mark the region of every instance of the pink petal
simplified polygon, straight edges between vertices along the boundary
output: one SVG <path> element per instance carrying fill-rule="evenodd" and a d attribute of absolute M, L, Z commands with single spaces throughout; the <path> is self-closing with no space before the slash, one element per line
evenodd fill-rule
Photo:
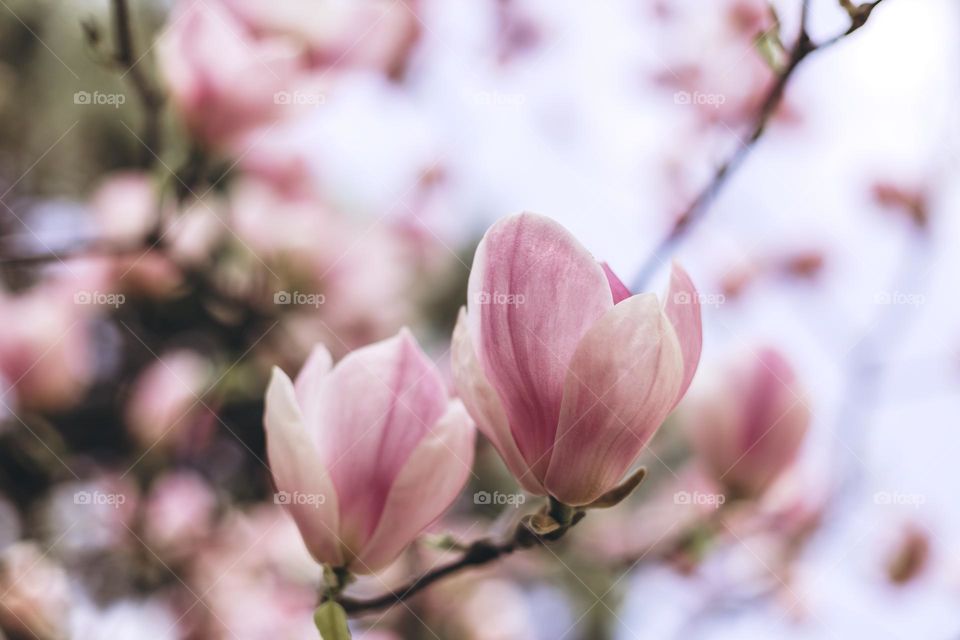
<path fill-rule="evenodd" d="M 452 401 L 444 415 L 418 445 L 397 477 L 391 489 L 378 527 L 358 558 L 354 570 L 360 573 L 374 572 L 389 564 L 428 526 L 443 514 L 462 490 L 471 472 L 474 457 L 475 431 L 473 423 L 460 401 Z"/>
<path fill-rule="evenodd" d="M 612 309 L 587 332 L 574 354 L 564 390 L 563 405 L 555 447 L 546 480 L 546 486 L 551 495 L 568 504 L 581 505 L 589 503 L 617 484 L 671 410 L 683 376 L 681 351 L 673 331 L 654 294 L 643 294 L 626 299 Z"/>
<path fill-rule="evenodd" d="M 324 378 L 332 368 L 332 357 L 328 349 L 323 344 L 317 344 L 313 349 L 302 367 L 295 380 L 295 390 L 297 401 L 302 412 L 307 429 L 311 430 L 312 436 L 316 441 L 320 420 L 320 405 L 322 385 Z"/>
<path fill-rule="evenodd" d="M 614 305 L 625 299 L 631 297 L 632 294 L 628 288 L 613 271 L 606 262 L 602 262 L 601 265 L 609 284 L 613 299 Z"/>
<path fill-rule="evenodd" d="M 698 367 L 702 349 L 702 328 L 699 295 L 688 274 L 675 262 L 672 267 L 670 284 L 664 305 L 664 312 L 670 320 L 678 339 L 683 357 L 684 369 L 683 380 L 675 401 L 679 403 L 689 387 Z"/>
<path fill-rule="evenodd" d="M 737 458 L 725 461 L 725 468 L 721 470 L 721 479 L 745 491 L 758 493 L 767 488 L 796 457 L 806 434 L 810 420 L 810 411 L 791 366 L 779 352 L 766 348 L 749 357 L 749 365 L 739 372 L 730 372 L 728 382 L 740 381 L 737 387 L 727 386 L 727 394 L 733 394 L 735 389 L 739 399 L 738 429 L 733 439 Z"/>
<path fill-rule="evenodd" d="M 305 427 L 292 382 L 280 369 L 274 368 L 266 395 L 265 424 L 268 458 L 279 496 L 287 495 L 286 508 L 293 517 L 310 552 L 318 562 L 339 565 L 343 563 L 341 547 L 336 533 L 338 529 L 338 497 L 332 482 Z"/>
<path fill-rule="evenodd" d="M 498 451 L 510 471 L 527 491 L 539 495 L 546 493 L 539 479 L 532 473 L 514 441 L 508 420 L 498 397 L 481 369 L 469 331 L 466 310 L 461 309 L 452 339 L 452 365 L 454 378 L 458 393 L 470 414 L 477 421 L 477 425 Z"/>
<path fill-rule="evenodd" d="M 321 383 L 317 431 L 327 465 L 340 499 L 340 536 L 353 551 L 359 551 L 375 530 L 392 484 L 421 440 L 445 411 L 448 399 L 446 388 L 435 366 L 424 354 L 408 331 L 404 328 L 397 336 L 354 351 L 343 358 Z"/>
<path fill-rule="evenodd" d="M 543 216 L 525 213 L 504 219 L 489 229 L 478 247 L 469 282 L 468 315 L 470 330 L 484 373 L 500 399 L 519 450 L 536 475 L 542 479 L 549 463 L 548 455 L 555 437 L 567 368 L 576 346 L 589 327 L 613 306 L 609 285 L 601 267 L 570 233 L 559 224 Z"/>

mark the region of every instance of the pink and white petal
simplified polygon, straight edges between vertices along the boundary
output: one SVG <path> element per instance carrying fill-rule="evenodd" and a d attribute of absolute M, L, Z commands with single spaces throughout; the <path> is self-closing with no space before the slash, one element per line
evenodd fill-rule
<path fill-rule="evenodd" d="M 602 262 L 601 266 L 608 281 L 613 299 L 613 303 L 617 304 L 623 300 L 632 296 L 632 294 L 629 289 L 612 270 L 606 262 Z"/>
<path fill-rule="evenodd" d="M 482 370 L 471 338 L 465 309 L 461 308 L 456 326 L 453 333 L 451 358 L 454 379 L 459 396 L 482 433 L 489 439 L 500 455 L 509 470 L 525 490 L 537 495 L 546 494 L 541 482 L 531 471 L 516 445 L 505 413 L 498 397 Z"/>
<path fill-rule="evenodd" d="M 377 525 L 390 488 L 413 451 L 445 411 L 448 400 L 447 389 L 434 363 L 428 359 L 409 332 L 404 328 L 394 337 L 356 350 L 345 356 L 323 380 L 321 391 L 319 429 L 324 459 L 340 498 L 340 536 L 354 551 L 361 550 Z"/>
<path fill-rule="evenodd" d="M 673 330 L 653 294 L 642 294 L 623 301 L 606 314 L 584 337 L 574 355 L 565 387 L 557 438 L 545 484 L 550 494 L 566 504 L 583 505 L 591 502 L 618 483 L 671 410 L 683 376 L 681 351 Z"/>
<path fill-rule="evenodd" d="M 293 384 L 284 372 L 274 367 L 266 395 L 264 419 L 268 459 L 279 495 L 288 498 L 286 508 L 294 519 L 307 547 L 318 562 L 339 566 L 344 560 L 338 536 L 338 498 L 330 477 L 321 463 L 313 442 L 305 427 L 302 414 L 298 405 Z M 295 494 L 309 498 L 294 501 Z"/>
<path fill-rule="evenodd" d="M 503 219 L 489 229 L 478 247 L 468 286 L 468 320 L 477 355 L 487 378 L 501 400 L 517 446 L 529 466 L 542 478 L 549 463 L 548 455 L 555 437 L 567 368 L 577 344 L 586 332 L 613 304 L 609 285 L 600 265 L 566 229 L 548 218 L 530 213 L 524 213 Z"/>
<path fill-rule="evenodd" d="M 664 312 L 670 320 L 678 339 L 683 357 L 684 369 L 683 381 L 676 397 L 675 404 L 681 400 L 689 387 L 698 367 L 702 349 L 702 332 L 701 309 L 698 292 L 686 271 L 675 262 L 672 266 L 670 284 L 664 305 Z"/>
<path fill-rule="evenodd" d="M 392 486 L 378 528 L 351 568 L 358 573 L 370 573 L 383 568 L 389 564 L 426 528 L 446 511 L 462 490 L 471 472 L 474 457 L 475 435 L 474 424 L 460 401 L 451 401 L 445 414 L 419 444 Z"/>
<path fill-rule="evenodd" d="M 328 349 L 322 344 L 316 344 L 312 350 L 297 376 L 294 383 L 297 400 L 302 412 L 308 431 L 317 434 L 320 417 L 320 403 L 323 378 L 332 370 L 332 357 Z"/>

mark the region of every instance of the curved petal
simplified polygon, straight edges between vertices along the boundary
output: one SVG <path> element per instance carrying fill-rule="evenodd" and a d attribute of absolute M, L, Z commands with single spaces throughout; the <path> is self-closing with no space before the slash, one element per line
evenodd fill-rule
<path fill-rule="evenodd" d="M 683 376 L 681 351 L 673 330 L 652 293 L 632 297 L 615 306 L 586 334 L 574 354 L 565 387 L 557 439 L 545 484 L 551 495 L 567 504 L 582 505 L 589 503 L 617 484 L 671 410 Z"/>
<path fill-rule="evenodd" d="M 304 426 L 303 417 L 297 402 L 293 384 L 283 371 L 275 367 L 267 390 L 264 420 L 266 435 L 268 459 L 278 492 L 276 501 L 284 505 L 295 521 L 307 547 L 318 562 L 338 566 L 344 562 L 338 537 L 338 498 L 329 475 L 321 464 L 315 447 Z"/>
<path fill-rule="evenodd" d="M 352 567 L 357 573 L 368 573 L 376 571 L 391 563 L 423 530 L 444 513 L 463 488 L 471 471 L 474 457 L 475 431 L 473 423 L 460 401 L 452 401 L 444 415 L 415 449 L 391 488 L 381 519 L 376 531 Z"/>
<path fill-rule="evenodd" d="M 318 442 L 340 499 L 340 536 L 354 552 L 361 550 L 377 525 L 390 488 L 413 451 L 445 411 L 448 400 L 447 389 L 436 367 L 421 350 L 409 331 L 403 329 L 394 337 L 349 353 L 322 381 L 317 428 Z"/>
<path fill-rule="evenodd" d="M 470 414 L 476 421 L 479 428 L 496 448 L 507 467 L 525 490 L 541 496 L 546 493 L 539 478 L 532 473 L 514 441 L 508 420 L 498 397 L 484 374 L 478 361 L 470 334 L 465 309 L 461 308 L 452 339 L 452 364 L 454 380 L 460 397 Z"/>
<path fill-rule="evenodd" d="M 332 370 L 332 357 L 328 349 L 322 344 L 317 344 L 313 349 L 301 368 L 294 382 L 296 397 L 304 418 L 307 429 L 313 432 L 318 428 L 320 416 L 320 402 L 323 378 Z"/>
<path fill-rule="evenodd" d="M 664 304 L 664 312 L 672 324 L 681 348 L 684 369 L 683 380 L 674 404 L 679 403 L 689 387 L 699 364 L 702 348 L 702 327 L 699 295 L 688 274 L 675 262 L 672 266 L 670 285 Z"/>
<path fill-rule="evenodd" d="M 613 271 L 606 262 L 602 262 L 601 266 L 608 281 L 613 299 L 613 303 L 617 304 L 623 300 L 632 296 L 632 294 L 628 288 Z"/>
<path fill-rule="evenodd" d="M 469 281 L 468 316 L 470 330 L 484 373 L 500 399 L 519 450 L 530 467 L 542 478 L 549 463 L 549 452 L 555 437 L 567 368 L 576 346 L 589 327 L 613 306 L 609 285 L 600 265 L 566 229 L 548 218 L 524 212 L 500 221 L 489 229 L 478 247 Z"/>

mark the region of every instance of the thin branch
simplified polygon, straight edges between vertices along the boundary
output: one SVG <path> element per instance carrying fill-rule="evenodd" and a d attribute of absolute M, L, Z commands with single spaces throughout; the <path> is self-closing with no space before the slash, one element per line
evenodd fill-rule
<path fill-rule="evenodd" d="M 470 546 L 461 557 L 418 577 L 406 585 L 396 590 L 371 599 L 363 600 L 339 597 L 338 601 L 348 614 L 353 615 L 384 609 L 404 601 L 443 578 L 468 568 L 488 564 L 521 548 L 515 539 L 499 544 L 482 541 L 477 542 Z"/>
<path fill-rule="evenodd" d="M 643 290 L 660 265 L 666 263 L 669 256 L 695 225 L 702 220 L 710 206 L 735 172 L 744 162 L 765 132 L 769 123 L 781 102 L 786 88 L 798 67 L 810 54 L 830 47 L 859 30 L 867 23 L 873 11 L 883 0 L 876 0 L 857 7 L 851 14 L 851 23 L 847 30 L 819 44 L 812 42 L 808 31 L 809 11 L 809 0 L 803 0 L 799 34 L 784 66 L 778 73 L 774 82 L 762 102 L 746 139 L 742 139 L 732 155 L 718 167 L 708 183 L 681 214 L 672 227 L 643 264 L 632 284 L 633 291 Z"/>
<path fill-rule="evenodd" d="M 34 266 L 76 259 L 103 257 L 120 257 L 142 253 L 145 249 L 145 245 L 139 242 L 133 245 L 117 245 L 97 241 L 66 248 L 60 251 L 15 253 L 16 252 L 0 252 L 0 266 Z"/>
<path fill-rule="evenodd" d="M 536 515 L 526 516 L 515 529 L 512 538 L 500 543 L 483 540 L 472 543 L 459 558 L 419 576 L 401 588 L 374 598 L 361 600 L 343 597 L 338 594 L 329 596 L 335 599 L 350 616 L 387 608 L 403 602 L 417 593 L 443 578 L 469 568 L 488 564 L 519 550 L 545 544 L 559 539 L 585 516 L 585 510 L 570 507 L 550 498 L 549 503 Z"/>
<path fill-rule="evenodd" d="M 144 119 L 141 139 L 144 143 L 141 158 L 141 165 L 148 166 L 152 163 L 152 158 L 160 154 L 162 109 L 165 101 L 164 95 L 152 82 L 140 66 L 134 45 L 133 32 L 127 0 L 113 0 L 113 22 L 116 45 L 114 61 L 124 72 L 122 77 L 127 80 L 135 92 L 144 111 Z"/>

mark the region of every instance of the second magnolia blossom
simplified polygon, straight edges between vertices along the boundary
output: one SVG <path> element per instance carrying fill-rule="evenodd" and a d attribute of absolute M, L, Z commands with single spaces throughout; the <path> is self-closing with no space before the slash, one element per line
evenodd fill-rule
<path fill-rule="evenodd" d="M 695 453 L 707 471 L 733 494 L 746 497 L 755 497 L 765 492 L 796 459 L 810 424 L 810 412 L 805 395 L 789 362 L 776 350 L 766 347 L 732 361 L 690 400 L 685 416 Z"/>
<path fill-rule="evenodd" d="M 310 552 L 317 561 L 366 575 L 387 566 L 419 533 L 443 513 L 463 487 L 473 463 L 474 425 L 459 401 L 450 401 L 441 376 L 406 329 L 396 336 L 352 352 L 333 367 L 331 355 L 324 346 L 316 346 L 294 382 L 276 367 L 266 397 L 265 422 L 269 462 L 281 499 L 293 517 Z"/>
<path fill-rule="evenodd" d="M 486 234 L 478 247 L 469 282 L 467 311 L 461 313 L 453 340 L 453 366 L 458 392 L 472 415 L 525 489 L 539 495 L 548 494 L 567 505 L 584 506 L 616 487 L 656 430 L 686 392 L 699 362 L 702 340 L 698 295 L 686 272 L 674 265 L 669 291 L 663 305 L 654 294 L 633 295 L 606 265 L 599 264 L 567 230 L 547 217 L 526 213 L 500 220 Z"/>

